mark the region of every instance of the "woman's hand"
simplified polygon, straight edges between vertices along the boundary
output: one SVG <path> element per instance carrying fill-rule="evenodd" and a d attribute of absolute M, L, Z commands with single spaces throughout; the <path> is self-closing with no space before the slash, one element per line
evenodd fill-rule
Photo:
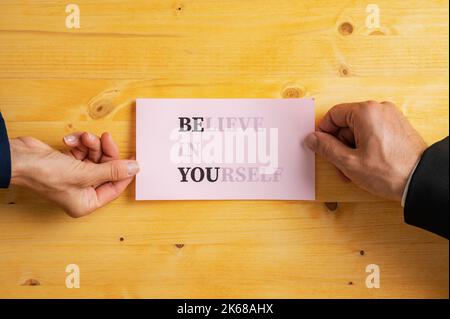
<path fill-rule="evenodd" d="M 103 133 L 101 138 L 87 132 L 68 135 L 64 139 L 65 144 L 71 148 L 66 152 L 62 153 L 52 148 L 39 140 L 29 137 L 11 139 L 12 177 L 11 184 L 26 187 L 55 203 L 63 209 L 72 217 L 82 217 L 109 203 L 117 198 L 131 182 L 139 170 L 138 162 L 131 160 L 119 160 L 118 148 L 109 133 Z"/>

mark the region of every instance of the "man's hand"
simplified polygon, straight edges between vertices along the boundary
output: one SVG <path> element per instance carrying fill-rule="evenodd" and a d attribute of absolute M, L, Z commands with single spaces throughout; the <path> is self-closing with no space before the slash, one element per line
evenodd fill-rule
<path fill-rule="evenodd" d="M 75 133 L 64 138 L 65 144 L 70 147 L 69 151 L 62 153 L 53 149 L 39 140 L 29 137 L 18 138 L 10 140 L 12 164 L 12 184 L 26 187 L 55 203 L 62 208 L 72 217 L 81 217 L 86 215 L 116 199 L 125 190 L 139 170 L 137 162 L 133 160 L 119 160 L 119 153 L 116 145 L 108 133 L 104 133 L 100 138 L 88 133 Z"/>
<path fill-rule="evenodd" d="M 307 146 L 337 167 L 344 177 L 353 182 L 358 186 L 376 195 L 389 199 L 400 201 L 408 179 L 411 173 L 427 146 L 421 137 L 399 110 L 390 102 L 377 103 L 372 101 L 358 103 L 351 103 L 334 106 L 322 119 L 316 132 L 309 135 L 306 139 Z"/>

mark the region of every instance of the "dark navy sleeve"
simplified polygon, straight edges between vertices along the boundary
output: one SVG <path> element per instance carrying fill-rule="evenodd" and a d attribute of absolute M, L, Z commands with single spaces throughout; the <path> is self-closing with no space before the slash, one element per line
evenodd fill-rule
<path fill-rule="evenodd" d="M 443 140 L 434 144 L 425 151 L 412 177 L 406 199 L 404 215 L 406 223 L 425 229 L 448 239 L 449 237 L 449 139 L 448 137 Z"/>
<path fill-rule="evenodd" d="M 8 188 L 10 184 L 11 174 L 11 163 L 10 146 L 5 123 L 0 112 L 0 188 Z"/>

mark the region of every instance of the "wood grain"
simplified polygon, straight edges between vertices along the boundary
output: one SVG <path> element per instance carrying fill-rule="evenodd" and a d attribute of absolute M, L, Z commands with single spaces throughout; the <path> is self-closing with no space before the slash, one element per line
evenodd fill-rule
<path fill-rule="evenodd" d="M 365 26 L 365 1 L 224 0 L 170 1 L 121 0 L 76 1 L 81 10 L 81 30 L 68 30 L 65 26 L 65 1 L 1 0 L 0 6 L 0 106 L 11 136 L 32 135 L 60 149 L 62 136 L 75 130 L 110 131 L 118 142 L 123 157 L 133 154 L 135 149 L 135 99 L 139 97 L 290 98 L 315 97 L 318 120 L 333 104 L 369 99 L 394 101 L 430 144 L 448 135 L 449 98 L 448 35 L 449 14 L 447 1 L 377 1 L 381 11 L 381 28 L 374 31 Z M 401 208 L 397 204 L 383 201 L 339 180 L 332 166 L 317 158 L 317 202 L 134 202 L 132 188 L 110 206 L 85 219 L 71 220 L 56 208 L 25 190 L 15 189 L 0 192 L 0 297 L 66 298 L 75 297 L 180 297 L 343 297 L 350 298 L 439 297 L 448 298 L 448 241 L 403 224 Z M 65 289 L 65 265 L 77 262 L 82 272 L 80 289 Z M 371 263 L 381 265 L 381 289 L 366 289 L 365 284 L 365 266 Z M 350 24 L 354 32 L 344 35 L 339 29 L 344 22 Z M 338 211 L 330 212 L 322 202 L 338 203 Z"/>

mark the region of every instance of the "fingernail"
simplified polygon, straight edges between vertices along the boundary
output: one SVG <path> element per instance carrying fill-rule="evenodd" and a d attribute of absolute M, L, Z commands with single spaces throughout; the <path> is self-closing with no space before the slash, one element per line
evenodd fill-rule
<path fill-rule="evenodd" d="M 69 143 L 74 143 L 76 141 L 77 137 L 73 135 L 68 135 L 64 137 L 64 140 L 65 142 L 71 144 Z"/>
<path fill-rule="evenodd" d="M 128 172 L 128 176 L 132 176 L 136 175 L 139 171 L 139 166 L 137 162 L 135 161 L 131 162 L 130 161 L 127 165 Z"/>
<path fill-rule="evenodd" d="M 308 147 L 309 148 L 314 151 L 316 149 L 317 143 L 317 137 L 315 133 L 312 133 L 308 135 L 305 140 L 305 143 Z"/>
<path fill-rule="evenodd" d="M 88 139 L 92 141 L 94 141 L 96 138 L 93 134 L 89 133 L 88 134 Z"/>

